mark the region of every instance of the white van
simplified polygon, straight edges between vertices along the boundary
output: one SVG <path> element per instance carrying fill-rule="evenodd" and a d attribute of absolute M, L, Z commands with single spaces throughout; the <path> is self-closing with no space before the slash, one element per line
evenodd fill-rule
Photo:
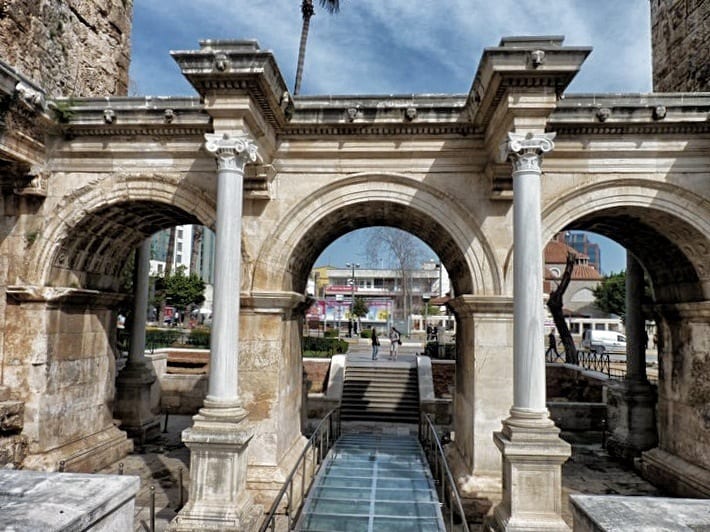
<path fill-rule="evenodd" d="M 599 353 L 621 354 L 626 355 L 626 339 L 625 335 L 612 331 L 586 329 L 583 333 L 581 344 L 581 349 L 592 351 Z"/>

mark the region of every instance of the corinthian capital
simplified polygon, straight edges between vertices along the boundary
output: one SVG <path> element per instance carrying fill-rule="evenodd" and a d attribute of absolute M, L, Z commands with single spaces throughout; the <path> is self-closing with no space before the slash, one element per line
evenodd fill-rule
<path fill-rule="evenodd" d="M 553 140 L 557 133 L 541 133 L 537 134 L 529 133 L 526 135 L 515 133 L 508 133 L 508 138 L 500 145 L 500 158 L 502 162 L 509 160 L 513 163 L 513 168 L 514 172 L 523 171 L 541 171 L 540 162 L 543 154 L 551 151 L 554 147 Z"/>
<path fill-rule="evenodd" d="M 206 133 L 205 136 L 206 143 L 205 144 L 206 149 L 217 157 L 219 170 L 227 169 L 243 171 L 245 164 L 252 162 L 256 162 L 259 158 L 256 144 L 253 141 L 248 135 L 244 134 L 237 135 Z"/>

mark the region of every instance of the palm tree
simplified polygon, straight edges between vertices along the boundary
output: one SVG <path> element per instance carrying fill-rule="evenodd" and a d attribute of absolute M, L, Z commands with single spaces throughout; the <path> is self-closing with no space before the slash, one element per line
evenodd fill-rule
<path fill-rule="evenodd" d="M 310 19 L 314 13 L 313 0 L 303 0 L 301 8 L 303 19 L 301 36 L 298 59 L 294 91 L 294 95 L 299 95 L 303 71 L 303 66 L 305 58 L 306 46 L 310 23 Z M 339 0 L 320 0 L 320 4 L 331 14 L 339 12 Z"/>

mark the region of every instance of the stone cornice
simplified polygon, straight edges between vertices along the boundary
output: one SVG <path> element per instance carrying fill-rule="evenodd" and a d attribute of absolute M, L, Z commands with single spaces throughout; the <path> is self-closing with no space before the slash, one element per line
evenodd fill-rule
<path fill-rule="evenodd" d="M 705 133 L 710 131 L 710 93 L 652 94 L 572 94 L 559 101 L 555 110 L 548 121 L 547 129 L 562 134 L 581 134 L 612 135 L 616 134 Z"/>
<path fill-rule="evenodd" d="M 201 136 L 212 130 L 211 121 L 198 97 L 113 97 L 104 98 L 57 99 L 52 101 L 55 106 L 59 105 L 64 111 L 64 121 L 60 125 L 62 132 L 69 137 L 84 136 L 140 136 L 144 135 L 159 136 Z"/>
<path fill-rule="evenodd" d="M 279 314 L 296 308 L 304 303 L 307 299 L 305 295 L 294 292 L 288 292 L 266 291 L 262 292 L 255 291 L 247 293 L 242 293 L 240 298 L 242 310 L 249 312 L 262 313 L 274 313 Z"/>
<path fill-rule="evenodd" d="M 171 52 L 172 57 L 179 65 L 183 74 L 201 96 L 239 92 L 247 92 L 256 103 L 267 122 L 278 131 L 286 123 L 292 104 L 292 99 L 273 55 L 271 51 L 260 49 L 257 41 L 217 40 L 200 40 L 200 50 Z"/>
<path fill-rule="evenodd" d="M 21 303 L 51 303 L 56 304 L 60 303 L 87 304 L 93 307 L 99 307 L 112 306 L 129 298 L 125 294 L 67 287 L 56 287 L 25 285 L 14 285 L 6 287 L 7 296 Z"/>
<path fill-rule="evenodd" d="M 367 95 L 338 97 L 330 96 L 296 98 L 291 119 L 278 132 L 280 138 L 325 137 L 378 135 L 385 136 L 466 136 L 482 134 L 482 128 L 462 119 L 464 98 L 460 95 Z M 685 94 L 593 94 L 567 95 L 559 101 L 548 120 L 546 129 L 560 134 L 611 135 L 621 134 L 702 133 L 710 131 L 710 93 Z M 113 97 L 107 98 L 55 99 L 49 103 L 61 102 L 67 112 L 67 122 L 59 126 L 68 137 L 85 136 L 201 136 L 212 130 L 211 119 L 198 97 Z M 412 115 L 412 109 L 417 110 L 413 118 L 407 118 L 408 110 Z M 353 119 L 347 112 L 355 109 Z"/>
<path fill-rule="evenodd" d="M 447 305 L 451 307 L 453 311 L 460 315 L 475 314 L 502 315 L 512 317 L 514 304 L 512 296 L 490 296 L 460 295 L 448 302 Z"/>
<path fill-rule="evenodd" d="M 583 62 L 592 50 L 588 47 L 570 47 L 562 46 L 563 37 L 513 37 L 503 38 L 498 47 L 485 48 L 467 100 L 465 109 L 474 125 L 486 128 L 507 92 L 519 92 L 523 91 L 542 92 L 550 89 L 560 96 L 580 69 Z"/>

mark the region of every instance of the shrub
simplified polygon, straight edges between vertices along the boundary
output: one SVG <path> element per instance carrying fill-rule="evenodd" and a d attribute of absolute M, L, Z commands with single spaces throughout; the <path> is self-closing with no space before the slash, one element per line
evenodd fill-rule
<path fill-rule="evenodd" d="M 328 329 L 324 331 L 324 337 L 329 338 L 337 338 L 339 335 L 339 331 L 336 329 L 332 328 L 328 328 Z"/>
<path fill-rule="evenodd" d="M 331 356 L 335 354 L 342 354 L 347 352 L 349 345 L 346 341 L 335 338 L 321 337 L 314 337 L 308 336 L 303 338 L 303 352 L 308 354 L 308 356 Z"/>
<path fill-rule="evenodd" d="M 189 345 L 193 346 L 206 347 L 210 347 L 210 329 L 206 327 L 196 327 L 191 330 L 187 341 Z"/>
<path fill-rule="evenodd" d="M 146 328 L 146 348 L 152 350 L 157 348 L 170 347 L 179 341 L 182 334 L 182 332 L 178 330 L 169 330 L 150 328 Z"/>

